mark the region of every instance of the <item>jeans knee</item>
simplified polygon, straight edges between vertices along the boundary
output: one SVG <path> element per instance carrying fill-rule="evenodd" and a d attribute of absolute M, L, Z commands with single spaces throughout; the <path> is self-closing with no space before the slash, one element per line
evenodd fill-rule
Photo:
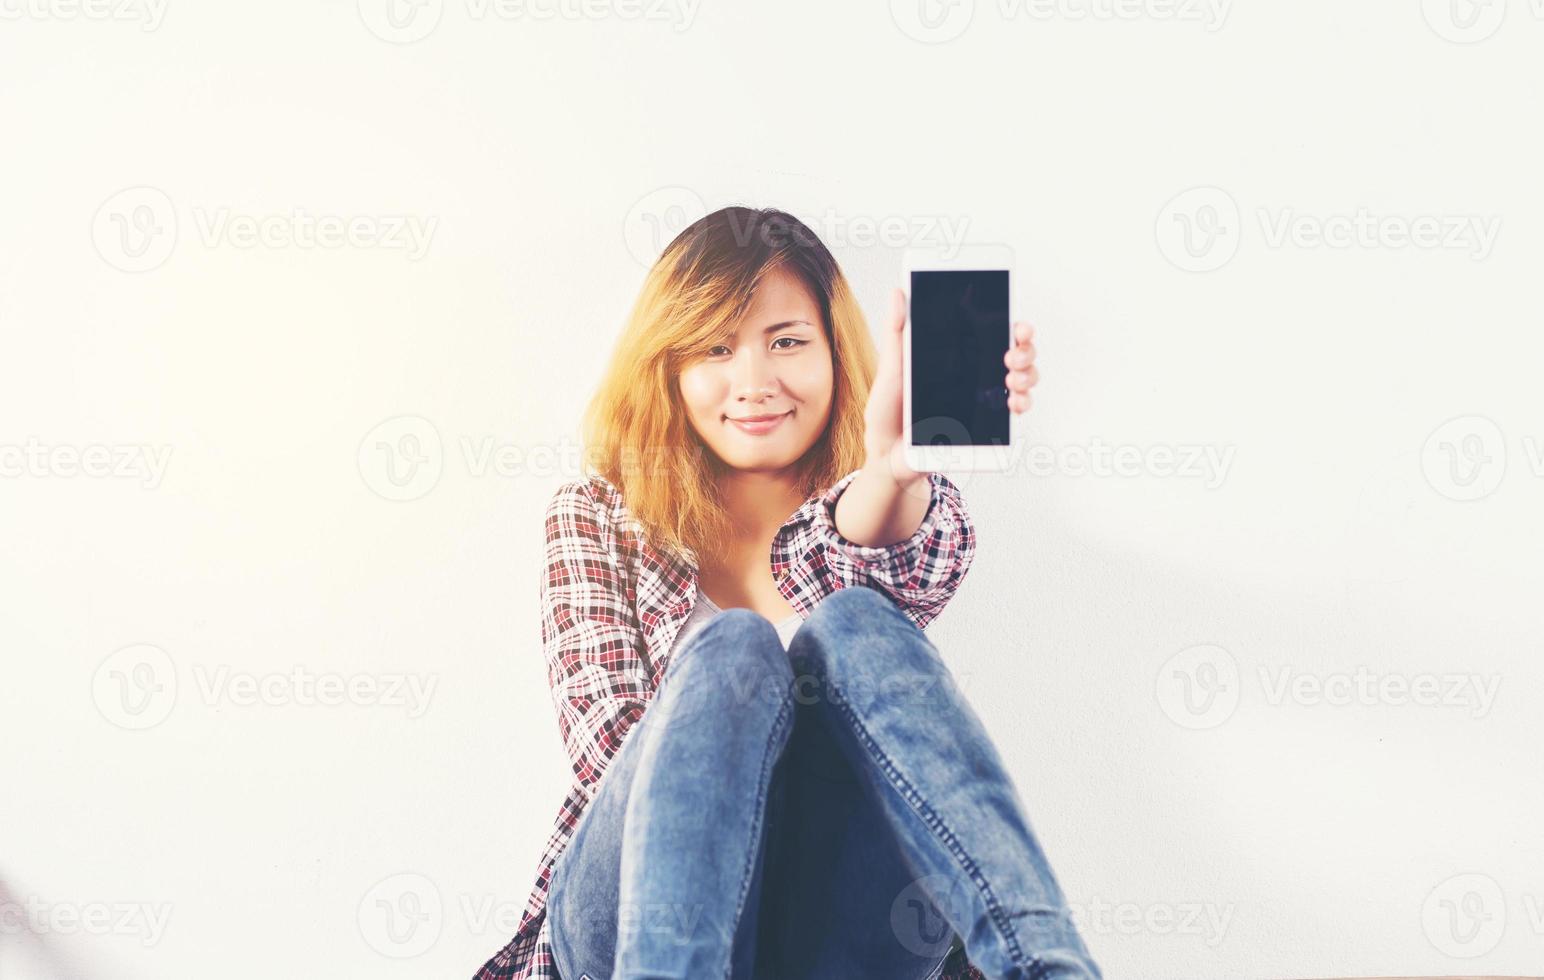
<path fill-rule="evenodd" d="M 782 684 L 792 681 L 792 668 L 775 627 L 763 616 L 746 608 L 731 608 L 717 613 L 683 646 L 674 654 L 671 666 L 683 658 L 693 661 L 693 672 L 706 677 L 720 678 L 740 686 L 760 676 Z"/>
<path fill-rule="evenodd" d="M 808 634 L 807 639 L 797 635 L 790 651 L 799 663 L 818 662 L 818 670 L 837 684 L 879 683 L 882 679 L 900 674 L 933 673 L 936 653 L 930 643 L 888 595 L 869 587 L 851 586 L 837 590 L 820 601 L 800 632 Z"/>

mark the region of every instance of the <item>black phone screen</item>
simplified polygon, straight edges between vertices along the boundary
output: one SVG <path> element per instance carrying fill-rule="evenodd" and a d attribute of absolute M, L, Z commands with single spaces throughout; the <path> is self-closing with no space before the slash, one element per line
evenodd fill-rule
<path fill-rule="evenodd" d="M 914 270 L 911 274 L 910 306 L 911 328 L 912 445 L 1006 445 L 1010 441 L 1004 356 L 1009 346 L 1009 272 L 1004 269 L 982 270 Z"/>

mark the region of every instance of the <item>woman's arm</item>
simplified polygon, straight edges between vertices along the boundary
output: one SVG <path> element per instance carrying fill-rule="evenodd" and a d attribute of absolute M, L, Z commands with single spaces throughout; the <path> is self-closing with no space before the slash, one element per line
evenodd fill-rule
<path fill-rule="evenodd" d="M 957 487 L 939 473 L 921 474 L 906 466 L 903 443 L 902 348 L 907 298 L 898 288 L 892 292 L 892 308 L 887 329 L 879 339 L 880 360 L 865 410 L 866 462 L 862 468 L 842 479 L 827 492 L 816 521 L 845 583 L 876 586 L 889 594 L 922 627 L 943 608 L 969 567 L 974 555 L 975 534 Z M 1028 410 L 1032 402 L 1031 389 L 1039 379 L 1031 324 L 1018 321 L 1012 325 L 1013 342 L 1003 358 L 1009 410 L 1017 414 Z"/>
<path fill-rule="evenodd" d="M 846 539 L 861 545 L 882 546 L 906 540 L 916 532 L 930 504 L 930 487 L 926 475 L 906 469 L 898 472 L 884 462 L 871 459 L 858 473 L 839 499 L 835 515 L 836 525 Z"/>
<path fill-rule="evenodd" d="M 925 628 L 943 609 L 958 588 L 974 559 L 977 536 L 959 489 L 941 473 L 924 474 L 906 497 L 922 499 L 922 512 L 909 536 L 880 546 L 855 542 L 840 529 L 837 514 L 864 476 L 864 470 L 856 470 L 837 482 L 824 494 L 814 522 L 828 565 L 843 586 L 862 585 L 886 593 L 920 627 Z"/>
<path fill-rule="evenodd" d="M 625 570 L 608 512 L 589 481 L 575 481 L 561 486 L 549 503 L 545 516 L 545 565 L 541 583 L 542 639 L 560 734 L 579 785 L 592 799 L 599 781 L 632 725 L 643 713 L 650 695 L 639 627 L 629 600 Z"/>

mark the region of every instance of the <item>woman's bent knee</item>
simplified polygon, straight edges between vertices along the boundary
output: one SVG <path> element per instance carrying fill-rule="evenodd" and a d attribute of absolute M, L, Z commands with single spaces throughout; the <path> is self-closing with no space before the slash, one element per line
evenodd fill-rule
<path fill-rule="evenodd" d="M 854 585 L 834 592 L 821 601 L 804 626 L 810 637 L 801 640 L 798 636 L 791 651 L 801 663 L 816 662 L 818 671 L 837 685 L 916 675 L 932 675 L 942 668 L 936 651 L 924 635 L 888 595 L 870 588 Z"/>
<path fill-rule="evenodd" d="M 775 627 L 763 617 L 749 609 L 733 608 L 717 613 L 685 644 L 676 650 L 667 669 L 667 676 L 689 675 L 687 683 L 696 688 L 716 686 L 744 699 L 749 692 L 767 690 L 771 695 L 786 690 L 793 682 L 793 669 Z"/>

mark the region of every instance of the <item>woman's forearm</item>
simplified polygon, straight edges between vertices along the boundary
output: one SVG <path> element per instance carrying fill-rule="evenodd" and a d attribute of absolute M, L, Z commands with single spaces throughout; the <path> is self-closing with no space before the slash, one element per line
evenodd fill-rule
<path fill-rule="evenodd" d="M 928 510 L 932 487 L 927 473 L 897 473 L 883 460 L 867 462 L 837 500 L 834 516 L 837 531 L 847 540 L 861 546 L 885 546 L 908 539 L 916 532 Z"/>

